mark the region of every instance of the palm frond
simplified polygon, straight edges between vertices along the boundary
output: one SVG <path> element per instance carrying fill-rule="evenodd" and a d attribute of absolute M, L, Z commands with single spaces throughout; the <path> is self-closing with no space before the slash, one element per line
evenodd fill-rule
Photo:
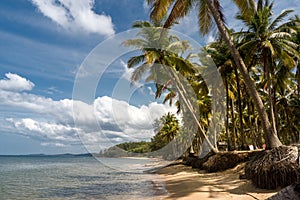
<path fill-rule="evenodd" d="M 163 102 L 163 103 L 167 103 L 165 102 L 169 101 L 169 105 L 172 106 L 173 102 L 173 100 L 176 96 L 176 94 L 172 91 L 169 92 L 169 93 L 165 95 Z"/>
<path fill-rule="evenodd" d="M 208 6 L 205 1 L 206 0 L 200 0 L 199 3 L 198 22 L 200 29 L 201 34 L 203 35 L 208 34 L 212 27 L 213 23 L 211 14 Z"/>
<path fill-rule="evenodd" d="M 152 4 L 152 7 L 150 15 L 150 19 L 155 23 L 156 23 L 160 22 L 167 13 L 170 7 L 174 1 L 175 0 L 151 0 L 153 1 L 148 1 L 148 3 Z"/>
<path fill-rule="evenodd" d="M 285 51 L 281 51 L 277 53 L 280 55 L 278 55 L 281 59 L 281 61 L 287 69 L 288 68 L 294 68 L 295 64 L 296 64 L 292 56 L 291 56 Z"/>
<path fill-rule="evenodd" d="M 132 73 L 131 78 L 131 82 L 132 84 L 136 82 L 141 79 L 143 75 L 147 72 L 148 69 L 149 71 L 150 66 L 147 64 L 145 63 L 141 65 L 135 69 Z"/>
<path fill-rule="evenodd" d="M 174 42 L 169 45 L 165 50 L 172 53 L 178 54 L 184 52 L 190 48 L 190 46 L 188 42 L 189 41 L 176 41 L 178 42 Z"/>
<path fill-rule="evenodd" d="M 178 19 L 182 18 L 188 14 L 188 13 L 191 9 L 193 5 L 192 0 L 177 0 L 174 5 L 166 21 L 165 20 L 164 28 L 168 28 L 174 24 Z"/>
<path fill-rule="evenodd" d="M 151 24 L 149 22 L 145 21 L 137 21 L 133 23 L 132 28 L 138 28 L 151 27 Z"/>
<path fill-rule="evenodd" d="M 268 29 L 273 30 L 277 26 L 279 22 L 282 22 L 287 15 L 293 12 L 293 10 L 283 10 L 279 16 L 275 18 L 275 19 L 270 25 L 268 28 Z"/>
<path fill-rule="evenodd" d="M 122 43 L 123 46 L 127 47 L 131 47 L 135 49 L 142 49 L 147 46 L 148 46 L 148 42 L 146 40 L 142 39 L 129 39 L 123 42 Z"/>
<path fill-rule="evenodd" d="M 166 63 L 171 67 L 175 67 L 176 71 L 180 72 L 182 75 L 193 74 L 196 72 L 195 67 L 187 60 L 186 59 L 175 56 L 171 56 L 165 60 L 169 63 Z"/>
<path fill-rule="evenodd" d="M 272 44 L 271 45 L 270 41 L 267 40 L 262 42 L 262 47 L 265 48 L 269 49 L 270 52 L 272 56 L 275 56 L 275 51 Z"/>
<path fill-rule="evenodd" d="M 263 0 L 258 0 L 257 5 L 257 11 L 261 11 L 263 8 Z"/>
<path fill-rule="evenodd" d="M 144 62 L 145 58 L 145 56 L 143 55 L 138 55 L 140 56 L 135 56 L 130 58 L 127 63 L 127 67 L 130 68 L 132 68 L 142 62 Z"/>
<path fill-rule="evenodd" d="M 245 21 L 249 23 L 251 21 L 254 11 L 255 13 L 256 4 L 254 0 L 232 0 L 235 4 L 239 8 L 240 14 Z"/>
<path fill-rule="evenodd" d="M 286 32 L 275 32 L 271 34 L 270 37 L 271 38 L 292 38 L 292 35 L 290 33 Z"/>

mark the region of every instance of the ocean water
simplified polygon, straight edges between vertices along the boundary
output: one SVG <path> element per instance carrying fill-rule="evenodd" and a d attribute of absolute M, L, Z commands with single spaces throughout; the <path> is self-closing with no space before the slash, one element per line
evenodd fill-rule
<path fill-rule="evenodd" d="M 147 159 L 107 158 L 101 158 L 100 161 L 92 157 L 66 156 L 48 156 L 6 157 L 0 156 L 0 200 L 14 199 L 18 200 L 29 199 L 95 199 L 106 200 L 155 199 L 162 199 L 167 194 L 162 181 L 157 175 L 153 174 L 142 173 L 145 169 L 149 169 L 154 166 L 152 161 Z"/>

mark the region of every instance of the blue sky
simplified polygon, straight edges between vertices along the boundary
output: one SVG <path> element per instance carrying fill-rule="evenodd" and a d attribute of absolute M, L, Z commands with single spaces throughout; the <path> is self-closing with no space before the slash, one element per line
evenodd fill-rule
<path fill-rule="evenodd" d="M 126 69 L 126 55 L 118 59 L 107 68 L 107 73 L 102 77 L 96 90 L 95 98 L 90 102 L 82 102 L 78 100 L 72 100 L 73 94 L 74 82 L 81 65 L 93 49 L 100 43 L 129 29 L 134 21 L 141 20 L 148 20 L 149 9 L 142 0 L 62 0 L 58 1 L 50 0 L 0 0 L 0 7 L 0 154 L 61 153 L 79 153 L 86 152 L 86 149 L 95 151 L 113 144 L 124 141 L 146 139 L 152 135 L 151 126 L 153 120 L 166 112 L 174 109 L 155 101 L 153 95 L 153 86 L 144 84 L 141 88 L 134 90 L 134 95 L 130 96 L 130 100 L 126 101 L 117 97 L 118 95 L 112 93 L 116 83 L 124 73 L 130 76 L 130 70 Z M 197 27 L 196 12 L 192 11 L 190 15 L 183 20 L 174 29 L 187 35 L 204 45 L 211 37 L 200 38 Z M 240 26 L 233 18 L 234 6 L 225 0 L 224 9 L 230 27 L 239 28 Z M 300 0 L 282 1 L 277 0 L 275 12 L 284 8 L 294 8 L 299 14 Z M 79 126 L 74 123 L 72 110 L 74 104 L 80 108 Z M 91 117 L 95 115 L 101 130 L 93 124 Z M 116 117 L 116 111 L 126 114 Z M 59 4 L 54 2 L 64 2 Z"/>

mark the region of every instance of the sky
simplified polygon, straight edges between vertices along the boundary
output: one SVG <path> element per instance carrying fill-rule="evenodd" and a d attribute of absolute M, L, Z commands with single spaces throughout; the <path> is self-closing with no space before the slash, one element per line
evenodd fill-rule
<path fill-rule="evenodd" d="M 111 49 L 105 42 L 115 38 L 122 38 L 136 20 L 149 20 L 149 7 L 141 0 L 13 0 L 0 0 L 0 154 L 32 154 L 43 153 L 47 154 L 96 152 L 115 144 L 127 141 L 149 140 L 153 133 L 152 126 L 153 120 L 158 118 L 167 112 L 175 112 L 176 109 L 155 100 L 153 84 L 142 84 L 130 89 L 128 80 L 132 71 L 126 67 L 127 60 L 133 53 L 121 54 L 104 67 L 105 54 L 116 50 Z M 192 10 L 190 14 L 176 25 L 173 29 L 188 36 L 203 45 L 213 40 L 212 35 L 200 37 L 198 32 L 196 11 Z M 93 57 L 93 64 L 104 73 L 95 72 L 94 79 L 85 79 L 93 82 L 91 88 L 84 88 L 78 87 L 84 84 L 80 78 L 85 75 L 84 66 L 88 66 Z M 240 29 L 241 25 L 234 19 L 235 7 L 228 1 L 222 1 L 227 22 L 232 28 Z M 275 13 L 284 8 L 291 8 L 296 10 L 299 15 L 300 0 L 276 1 L 275 3 Z"/>

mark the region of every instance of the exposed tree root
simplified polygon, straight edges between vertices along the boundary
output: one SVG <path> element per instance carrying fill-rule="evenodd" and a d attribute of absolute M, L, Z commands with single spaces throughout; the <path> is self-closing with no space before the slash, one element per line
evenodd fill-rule
<path fill-rule="evenodd" d="M 296 182 L 299 181 L 299 163 L 298 146 L 279 146 L 281 147 L 274 148 L 270 150 L 267 150 L 258 155 L 246 164 L 245 170 L 246 178 L 251 180 L 256 187 L 264 189 L 274 189 L 287 186 Z"/>

